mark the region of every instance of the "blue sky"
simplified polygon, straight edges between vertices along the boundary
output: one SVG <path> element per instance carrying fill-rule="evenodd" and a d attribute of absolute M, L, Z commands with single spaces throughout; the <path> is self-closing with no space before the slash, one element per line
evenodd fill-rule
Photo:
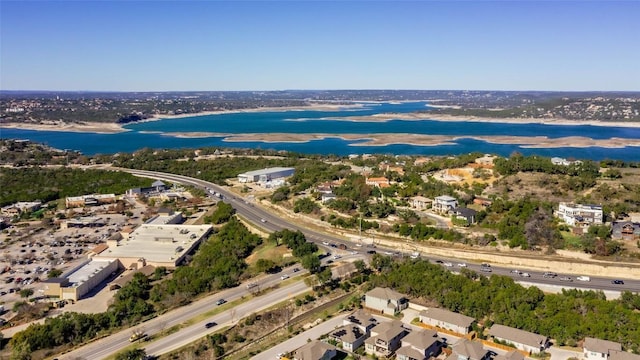
<path fill-rule="evenodd" d="M 640 2 L 592 1 L 412 1 L 257 1 L 178 1 L 8 1 L 0 0 L 0 90 L 92 90 L 125 91 L 335 89 L 459 89 L 605 91 L 640 91 Z"/>

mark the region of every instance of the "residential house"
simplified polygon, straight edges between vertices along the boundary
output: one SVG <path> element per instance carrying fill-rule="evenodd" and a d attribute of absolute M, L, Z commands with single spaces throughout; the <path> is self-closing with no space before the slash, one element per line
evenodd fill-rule
<path fill-rule="evenodd" d="M 402 322 L 394 319 L 393 321 L 381 323 L 371 329 L 371 337 L 365 340 L 365 352 L 368 354 L 382 357 L 389 357 L 400 347 L 402 338 L 409 334 L 410 330 L 404 328 Z"/>
<path fill-rule="evenodd" d="M 558 209 L 555 213 L 555 216 L 561 218 L 566 223 L 571 226 L 587 227 L 593 224 L 603 224 L 603 213 L 601 205 L 585 205 L 561 202 Z"/>
<path fill-rule="evenodd" d="M 415 196 L 410 199 L 410 203 L 411 207 L 416 209 L 419 210 L 425 210 L 431 207 L 432 206 L 433 200 L 432 199 L 421 196 Z"/>
<path fill-rule="evenodd" d="M 314 340 L 297 349 L 294 354 L 294 360 L 329 360 L 336 356 L 337 352 L 335 347 L 317 340 Z"/>
<path fill-rule="evenodd" d="M 441 339 L 438 336 L 436 331 L 432 330 L 419 330 L 417 331 L 413 331 L 401 340 L 401 347 L 396 352 L 396 356 L 397 360 L 425 360 L 436 356 L 440 353 L 442 345 Z"/>
<path fill-rule="evenodd" d="M 444 309 L 438 308 L 429 308 L 429 309 L 422 311 L 419 316 L 422 323 L 452 331 L 461 334 L 467 334 L 472 330 L 471 326 L 475 320 L 474 318 Z"/>
<path fill-rule="evenodd" d="M 525 351 L 531 354 L 537 354 L 546 349 L 549 345 L 549 340 L 547 336 L 542 335 L 498 324 L 494 324 L 489 330 L 488 334 L 492 336 L 494 339 L 512 344 L 517 349 Z"/>
<path fill-rule="evenodd" d="M 365 181 L 366 185 L 373 186 L 381 188 L 385 188 L 390 186 L 390 182 L 387 178 L 383 177 L 367 177 Z"/>
<path fill-rule="evenodd" d="M 499 355 L 494 358 L 494 360 L 524 360 L 525 358 L 523 354 L 519 351 L 514 349 L 510 351 L 503 355 Z"/>
<path fill-rule="evenodd" d="M 361 309 L 358 309 L 343 320 L 343 326 L 336 329 L 330 333 L 330 338 L 342 343 L 343 349 L 352 352 L 362 345 L 366 339 L 371 335 L 370 330 L 377 324 L 377 320 L 370 314 Z"/>
<path fill-rule="evenodd" d="M 631 353 L 629 352 L 613 350 L 610 350 L 609 356 L 609 360 L 640 360 L 640 355 Z"/>
<path fill-rule="evenodd" d="M 622 222 L 613 222 L 612 227 L 612 240 L 624 240 L 631 241 L 640 240 L 640 223 L 636 223 L 628 221 Z"/>
<path fill-rule="evenodd" d="M 615 342 L 596 338 L 586 337 L 583 343 L 583 353 L 585 359 L 609 359 L 612 351 L 622 351 L 622 347 L 620 343 Z"/>
<path fill-rule="evenodd" d="M 475 163 L 484 166 L 488 167 L 492 167 L 494 165 L 494 161 L 497 157 L 493 155 L 487 154 L 483 156 L 475 159 Z"/>
<path fill-rule="evenodd" d="M 334 200 L 338 197 L 335 194 L 331 193 L 322 193 L 321 198 L 321 202 L 324 203 L 328 202 L 329 201 Z"/>
<path fill-rule="evenodd" d="M 467 224 L 472 224 L 476 222 L 476 216 L 477 212 L 475 210 L 464 207 L 457 207 L 450 211 L 450 212 L 456 219 L 460 219 L 466 221 Z"/>
<path fill-rule="evenodd" d="M 325 182 L 321 184 L 319 184 L 316 188 L 316 192 L 323 194 L 331 194 L 333 191 L 333 187 L 331 183 L 329 182 Z"/>
<path fill-rule="evenodd" d="M 443 195 L 435 197 L 432 208 L 435 212 L 442 213 L 447 213 L 457 207 L 458 207 L 458 203 L 455 198 L 447 195 Z"/>
<path fill-rule="evenodd" d="M 358 347 L 360 347 L 369 336 L 369 333 L 362 330 L 359 326 L 355 325 L 344 325 L 332 331 L 329 335 L 330 338 L 342 344 L 342 348 L 350 352 L 354 352 Z"/>
<path fill-rule="evenodd" d="M 361 309 L 354 312 L 347 317 L 343 321 L 343 325 L 351 325 L 351 324 L 359 326 L 365 332 L 369 333 L 372 328 L 378 323 L 376 319 L 372 315 Z"/>
<path fill-rule="evenodd" d="M 486 208 L 492 205 L 492 200 L 488 198 L 484 197 L 475 197 L 473 201 L 474 204 L 482 206 L 484 208 Z"/>
<path fill-rule="evenodd" d="M 409 302 L 405 295 L 399 293 L 391 289 L 387 288 L 376 287 L 365 294 L 365 308 L 384 314 L 390 315 L 394 315 L 407 308 L 409 303 Z"/>
<path fill-rule="evenodd" d="M 455 343 L 452 347 L 452 354 L 445 360 L 489 360 L 490 358 L 489 351 L 483 348 L 482 343 L 462 338 Z"/>

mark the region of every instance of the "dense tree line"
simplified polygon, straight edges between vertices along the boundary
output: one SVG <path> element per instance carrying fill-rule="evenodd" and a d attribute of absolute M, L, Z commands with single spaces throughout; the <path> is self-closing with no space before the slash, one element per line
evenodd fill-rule
<path fill-rule="evenodd" d="M 393 224 L 392 230 L 401 236 L 410 237 L 411 239 L 419 241 L 433 239 L 438 239 L 457 242 L 463 240 L 464 236 L 460 233 L 456 231 L 448 229 L 441 229 L 426 225 L 422 223 L 416 223 L 414 226 L 406 223 L 400 224 Z"/>
<path fill-rule="evenodd" d="M 371 277 L 371 286 L 382 286 L 389 287 L 415 298 L 421 298 L 428 302 L 435 302 L 445 308 L 473 317 L 486 328 L 497 323 L 549 336 L 555 340 L 557 345 L 575 345 L 587 336 L 621 342 L 626 350 L 640 350 L 640 295 L 628 293 L 624 293 L 621 300 L 607 300 L 603 292 L 572 290 L 565 290 L 559 294 L 545 294 L 536 287 L 524 287 L 516 283 L 509 277 L 493 275 L 489 278 L 477 275 L 474 271 L 463 269 L 459 276 L 427 261 L 406 259 L 395 261 L 388 257 L 371 264 L 380 271 Z"/>
<path fill-rule="evenodd" d="M 178 295 L 187 301 L 200 294 L 216 290 L 237 286 L 247 266 L 244 260 L 262 241 L 260 237 L 250 232 L 240 221 L 233 217 L 228 223 L 224 225 L 216 235 L 203 243 L 189 265 L 180 267 L 175 270 L 172 277 L 154 286 L 151 292 L 151 299 L 156 303 L 161 302 L 172 296 Z"/>
<path fill-rule="evenodd" d="M 494 170 L 503 175 L 511 175 L 520 172 L 538 172 L 550 174 L 558 174 L 581 177 L 588 179 L 596 179 L 599 175 L 599 165 L 592 161 L 587 160 L 579 162 L 575 162 L 569 165 L 554 165 L 549 158 L 535 155 L 525 156 L 517 153 L 507 158 L 497 158 L 494 162 Z"/>
<path fill-rule="evenodd" d="M 128 173 L 93 169 L 55 168 L 30 167 L 26 168 L 0 168 L 0 207 L 19 201 L 27 201 L 40 200 L 44 202 L 52 201 L 70 196 L 76 196 L 95 193 L 110 193 L 121 194 L 130 188 L 150 186 L 152 179 L 136 177 Z"/>
<path fill-rule="evenodd" d="M 120 289 L 106 312 L 97 314 L 86 314 L 71 312 L 67 312 L 57 317 L 47 318 L 43 324 L 33 324 L 23 331 L 16 333 L 9 342 L 12 349 L 12 359 L 31 359 L 31 353 L 41 349 L 49 349 L 68 344 L 77 345 L 94 338 L 100 333 L 125 324 L 132 324 L 136 323 L 153 312 L 153 305 L 148 302 L 150 285 L 149 280 L 142 273 L 136 273 L 131 281 Z"/>
<path fill-rule="evenodd" d="M 217 224 L 221 224 L 229 221 L 234 214 L 235 214 L 235 210 L 232 205 L 231 205 L 221 201 L 216 204 L 216 209 L 210 216 L 206 216 L 203 220 L 207 223 Z"/>

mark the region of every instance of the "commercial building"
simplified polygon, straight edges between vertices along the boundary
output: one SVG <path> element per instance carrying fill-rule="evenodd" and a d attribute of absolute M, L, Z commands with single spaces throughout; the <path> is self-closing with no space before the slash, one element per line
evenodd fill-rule
<path fill-rule="evenodd" d="M 155 223 L 141 225 L 128 235 L 120 240 L 116 239 L 110 239 L 106 242 L 110 247 L 93 258 L 108 260 L 117 259 L 124 268 L 140 268 L 145 265 L 162 266 L 172 269 L 182 262 L 187 254 L 191 252 L 198 244 L 209 236 L 213 230 L 212 225 L 193 225 L 159 224 Z"/>
<path fill-rule="evenodd" d="M 31 212 L 39 210 L 42 204 L 39 200 L 34 202 L 17 202 L 11 205 L 6 206 L 1 208 L 1 214 L 8 216 L 15 216 L 19 215 L 24 212 Z"/>
<path fill-rule="evenodd" d="M 71 197 L 67 197 L 65 200 L 65 204 L 67 208 L 81 207 L 88 206 L 94 206 L 114 203 L 117 200 L 115 194 L 93 194 L 91 195 L 86 195 Z"/>
<path fill-rule="evenodd" d="M 58 298 L 62 300 L 69 300 L 76 301 L 80 299 L 112 274 L 118 270 L 119 264 L 116 259 L 104 260 L 89 259 L 65 274 L 58 278 L 53 278 L 45 280 L 44 295 Z"/>
<path fill-rule="evenodd" d="M 244 173 L 238 175 L 238 181 L 242 183 L 259 182 L 267 182 L 275 179 L 288 177 L 293 175 L 295 171 L 295 168 L 283 167 L 274 167 L 258 170 L 252 171 Z"/>

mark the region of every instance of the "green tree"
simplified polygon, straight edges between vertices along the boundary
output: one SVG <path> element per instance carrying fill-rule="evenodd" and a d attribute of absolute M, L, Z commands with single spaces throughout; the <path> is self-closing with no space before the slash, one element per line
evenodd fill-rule
<path fill-rule="evenodd" d="M 20 296 L 23 298 L 27 298 L 34 294 L 34 290 L 31 288 L 25 288 L 21 290 L 20 291 Z"/>
<path fill-rule="evenodd" d="M 321 269 L 321 264 L 320 260 L 317 255 L 313 254 L 308 254 L 301 258 L 301 265 L 311 273 L 316 273 L 320 271 Z"/>
<path fill-rule="evenodd" d="M 141 349 L 137 348 L 139 349 L 132 349 L 126 350 L 117 354 L 115 358 L 117 360 L 145 360 L 147 355 L 145 349 Z"/>

